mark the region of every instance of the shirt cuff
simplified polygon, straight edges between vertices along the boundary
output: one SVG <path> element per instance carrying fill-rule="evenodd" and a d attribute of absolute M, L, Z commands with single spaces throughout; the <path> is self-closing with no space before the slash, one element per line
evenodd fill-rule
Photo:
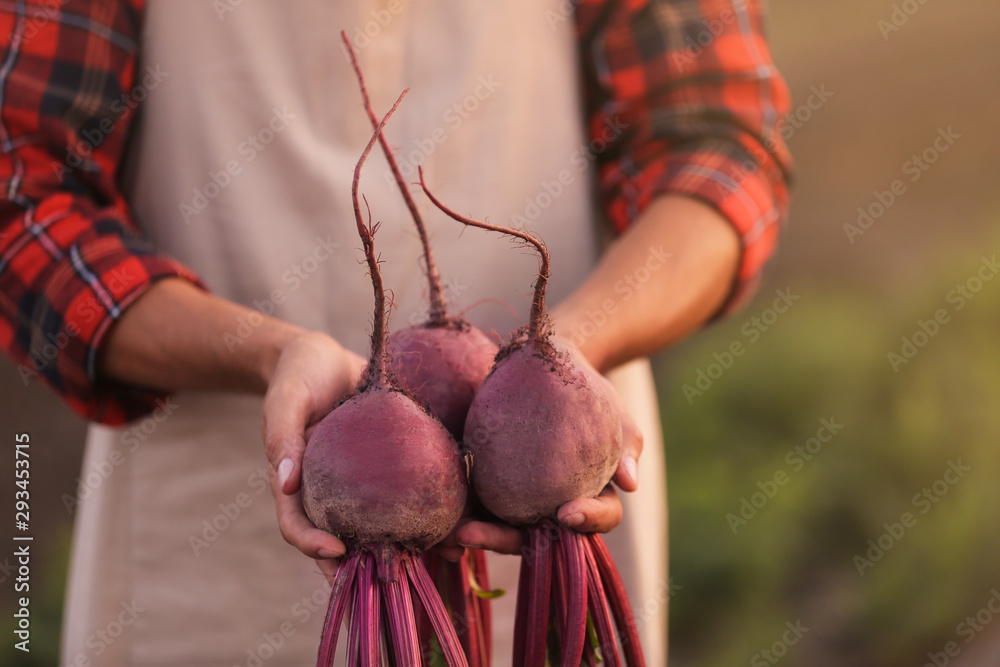
<path fill-rule="evenodd" d="M 136 419 L 154 410 L 169 394 L 165 392 L 126 384 L 99 377 L 97 372 L 98 356 L 114 323 L 119 320 L 127 308 L 146 292 L 157 280 L 170 277 L 181 277 L 203 288 L 194 272 L 177 261 L 159 254 L 145 241 L 134 237 L 104 234 L 70 246 L 44 283 L 31 315 L 29 356 L 18 368 L 24 382 L 38 376 L 66 400 L 74 410 L 89 420 L 110 425 L 118 425 Z"/>
<path fill-rule="evenodd" d="M 740 264 L 729 296 L 720 310 L 719 315 L 731 312 L 746 304 L 756 291 L 763 268 L 775 249 L 780 227 L 787 215 L 788 195 L 787 178 L 770 154 L 759 148 L 754 151 L 732 141 L 712 139 L 671 151 L 651 146 L 649 158 L 637 157 L 620 165 L 608 165 L 601 175 L 606 211 L 617 232 L 623 231 L 657 197 L 667 194 L 684 195 L 701 201 L 715 209 L 733 226 L 741 241 Z"/>

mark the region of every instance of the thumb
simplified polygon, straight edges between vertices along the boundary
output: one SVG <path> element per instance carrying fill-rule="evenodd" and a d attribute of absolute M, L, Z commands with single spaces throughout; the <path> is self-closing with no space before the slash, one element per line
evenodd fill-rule
<path fill-rule="evenodd" d="M 262 432 L 267 458 L 273 474 L 278 481 L 278 488 L 286 495 L 293 494 L 299 490 L 301 477 L 301 463 L 306 443 L 303 435 L 307 425 L 309 410 L 308 398 L 288 385 L 279 384 L 269 388 L 262 408 Z"/>
<path fill-rule="evenodd" d="M 629 413 L 622 408 L 621 416 L 622 432 L 622 449 L 618 467 L 614 476 L 614 480 L 618 487 L 627 492 L 633 492 L 638 489 L 637 464 L 643 449 L 643 434 Z"/>

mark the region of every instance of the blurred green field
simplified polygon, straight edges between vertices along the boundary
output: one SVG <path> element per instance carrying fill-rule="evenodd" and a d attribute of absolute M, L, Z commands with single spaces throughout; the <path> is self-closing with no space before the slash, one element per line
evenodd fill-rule
<path fill-rule="evenodd" d="M 1000 582 L 995 556 L 1000 549 L 1000 486 L 994 481 L 1000 462 L 1000 353 L 995 342 L 1000 326 L 1000 276 L 958 310 L 961 299 L 950 291 L 976 274 L 983 260 L 976 252 L 930 268 L 925 281 L 897 294 L 893 309 L 855 291 L 803 284 L 792 289 L 798 300 L 763 333 L 752 324 L 774 301 L 763 297 L 739 316 L 669 354 L 661 371 L 673 380 L 661 396 L 668 457 L 672 576 L 682 588 L 672 601 L 672 651 L 678 665 L 724 666 L 756 663 L 753 657 L 782 637 L 786 621 L 799 621 L 810 630 L 789 649 L 782 665 L 922 666 L 927 652 L 941 651 L 950 640 L 965 646 L 970 633 L 957 634 L 957 625 L 985 605 Z M 684 393 L 683 384 L 694 385 L 700 369 L 719 378 L 700 396 Z M 902 336 L 924 347 L 905 348 L 914 357 L 894 370 L 887 354 L 903 350 Z M 844 426 L 827 443 L 815 439 L 823 418 Z M 735 340 L 746 344 L 744 355 L 730 359 L 723 354 Z M 940 308 L 948 312 L 946 324 L 929 324 Z M 906 511 L 913 515 L 905 527 L 899 522 Z M 946 473 L 951 463 L 967 471 Z M 934 336 L 921 336 L 920 321 Z"/>

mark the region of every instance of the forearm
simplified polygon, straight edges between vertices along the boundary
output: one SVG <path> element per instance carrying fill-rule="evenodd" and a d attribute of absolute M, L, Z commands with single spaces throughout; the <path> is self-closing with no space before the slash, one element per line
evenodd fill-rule
<path fill-rule="evenodd" d="M 116 381 L 170 391 L 189 389 L 205 389 L 245 391 L 263 394 L 283 345 L 304 331 L 297 327 L 204 292 L 185 280 L 165 279 L 156 283 L 126 311 L 109 335 L 99 360 L 99 374 Z M 264 319 L 247 338 L 239 337 L 236 330 L 239 319 L 249 317 Z"/>
<path fill-rule="evenodd" d="M 698 328 L 721 307 L 732 287 L 740 256 L 740 241 L 730 223 L 706 204 L 686 197 L 667 195 L 655 200 L 623 235 L 615 241 L 583 284 L 552 312 L 556 333 L 574 342 L 593 365 L 603 372 L 635 358 L 652 354 Z"/>

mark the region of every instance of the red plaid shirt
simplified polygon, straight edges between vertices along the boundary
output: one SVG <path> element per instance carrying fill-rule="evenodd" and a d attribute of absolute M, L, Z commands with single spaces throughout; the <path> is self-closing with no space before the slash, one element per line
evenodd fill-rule
<path fill-rule="evenodd" d="M 97 375 L 97 359 L 108 331 L 124 310 L 160 278 L 177 275 L 197 282 L 194 272 L 147 244 L 116 182 L 137 101 L 133 97 L 144 1 L 0 0 L 0 31 L 4 51 L 0 67 L 0 184 L 0 343 L 26 383 L 38 378 L 59 393 L 78 413 L 111 425 L 135 418 L 154 408 L 157 392 L 115 383 Z M 772 63 L 763 34 L 760 0 L 579 0 L 572 15 L 578 30 L 592 148 L 599 168 L 601 201 L 614 226 L 621 231 L 659 194 L 680 193 L 708 202 L 730 221 L 743 239 L 743 258 L 732 303 L 749 293 L 773 247 L 786 206 L 790 159 L 780 137 L 780 120 L 790 107 L 787 91 Z M 571 20 L 553 12 L 550 21 Z"/>

